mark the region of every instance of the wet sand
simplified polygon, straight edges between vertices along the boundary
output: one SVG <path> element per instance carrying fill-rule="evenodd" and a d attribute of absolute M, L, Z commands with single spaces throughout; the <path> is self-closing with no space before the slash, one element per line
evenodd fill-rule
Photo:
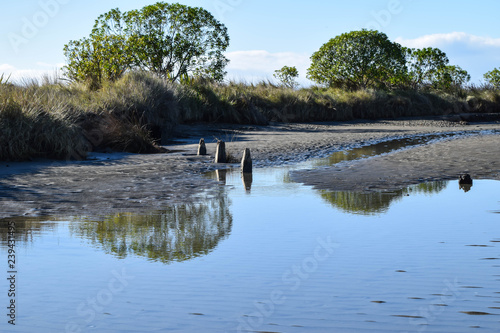
<path fill-rule="evenodd" d="M 464 138 L 457 138 L 376 157 L 345 164 L 340 166 L 292 172 L 291 179 L 320 189 L 333 190 L 375 191 L 382 190 L 396 190 L 408 185 L 437 180 L 457 179 L 460 175 L 468 173 L 474 179 L 489 179 L 500 180 L 500 135 L 482 135 Z"/>
<path fill-rule="evenodd" d="M 323 156 L 331 152 L 386 139 L 406 137 L 421 134 L 486 130 L 500 130 L 500 123 L 464 124 L 435 120 L 400 120 L 394 121 L 306 124 L 276 124 L 268 126 L 204 125 L 180 126 L 176 140 L 166 147 L 174 153 L 151 155 L 115 154 L 97 154 L 92 156 L 97 159 L 80 162 L 48 161 L 24 162 L 0 162 L 0 217 L 51 215 L 97 215 L 118 212 L 137 212 L 158 209 L 168 204 L 193 201 L 200 195 L 209 195 L 215 192 L 219 186 L 216 182 L 203 176 L 203 172 L 230 166 L 212 164 L 217 139 L 225 139 L 228 151 L 236 160 L 240 159 L 244 149 L 250 147 L 255 167 L 277 166 Z M 490 135 L 448 141 L 353 163 L 343 167 L 335 167 L 312 171 L 300 171 L 292 174 L 293 180 L 325 189 L 340 190 L 368 190 L 397 188 L 412 183 L 428 180 L 452 178 L 463 172 L 470 172 L 473 177 L 495 179 L 500 179 L 500 167 L 498 159 L 500 147 L 500 135 Z M 197 142 L 202 136 L 206 139 L 209 156 L 196 157 Z"/>

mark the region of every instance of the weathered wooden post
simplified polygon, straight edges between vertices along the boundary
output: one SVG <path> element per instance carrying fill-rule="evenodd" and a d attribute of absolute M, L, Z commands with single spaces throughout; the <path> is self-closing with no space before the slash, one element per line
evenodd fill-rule
<path fill-rule="evenodd" d="M 215 157 L 215 163 L 226 163 L 226 159 L 225 142 L 221 140 L 220 139 L 217 143 L 217 145 Z"/>
<path fill-rule="evenodd" d="M 198 150 L 197 154 L 198 156 L 202 156 L 207 154 L 207 151 L 205 143 L 204 138 L 201 138 L 199 142 Z"/>
<path fill-rule="evenodd" d="M 250 150 L 249 148 L 245 148 L 241 162 L 241 169 L 243 173 L 252 173 L 252 162 Z"/>

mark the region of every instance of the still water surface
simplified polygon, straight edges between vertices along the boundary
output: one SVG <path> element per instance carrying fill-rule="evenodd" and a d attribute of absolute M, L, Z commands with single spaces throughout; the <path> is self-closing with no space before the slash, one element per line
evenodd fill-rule
<path fill-rule="evenodd" d="M 476 181 L 468 193 L 461 189 L 456 181 L 423 184 L 392 193 L 363 194 L 319 191 L 287 181 L 288 168 L 255 169 L 252 180 L 243 180 L 238 172 L 219 172 L 208 177 L 219 177 L 221 184 L 219 194 L 213 198 L 204 198 L 193 204 L 177 205 L 145 215 L 121 214 L 99 218 L 77 217 L 34 219 L 10 219 L 16 225 L 16 327 L 7 323 L 8 285 L 5 279 L 0 284 L 3 308 L 0 332 L 356 332 L 497 332 L 500 324 L 500 181 Z M 8 270 L 5 219 L 2 224 L 0 249 L 5 275 Z"/>

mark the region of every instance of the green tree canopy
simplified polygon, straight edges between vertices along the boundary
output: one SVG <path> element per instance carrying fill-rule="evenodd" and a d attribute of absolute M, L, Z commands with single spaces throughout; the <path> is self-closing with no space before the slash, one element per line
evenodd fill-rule
<path fill-rule="evenodd" d="M 442 68 L 437 71 L 437 78 L 433 85 L 437 89 L 449 91 L 458 89 L 462 88 L 465 84 L 469 82 L 471 78 L 467 71 L 458 66 L 453 66 L 449 65 Z"/>
<path fill-rule="evenodd" d="M 274 71 L 276 72 L 272 75 L 277 79 L 278 79 L 283 86 L 290 88 L 294 88 L 298 86 L 297 80 L 295 79 L 299 77 L 299 73 L 296 67 L 283 66 L 281 69 Z"/>
<path fill-rule="evenodd" d="M 312 63 L 308 71 L 308 78 L 317 83 L 329 86 L 336 86 L 351 89 L 374 87 L 381 88 L 390 87 L 396 84 L 406 72 L 406 61 L 403 49 L 398 43 L 391 42 L 385 34 L 374 30 L 361 30 L 343 34 L 332 39 L 311 56 Z"/>
<path fill-rule="evenodd" d="M 100 16 L 96 21 L 90 36 L 77 41 L 71 41 L 63 48 L 67 59 L 66 74 L 69 78 L 78 81 L 88 80 L 95 86 L 99 86 L 104 79 L 114 80 L 128 69 L 139 69 L 153 72 L 158 75 L 174 81 L 184 76 L 202 76 L 221 81 L 225 74 L 224 69 L 228 62 L 223 53 L 229 45 L 229 38 L 226 27 L 215 19 L 209 12 L 201 8 L 159 2 L 141 9 L 123 13 L 118 9 L 114 9 Z"/>
<path fill-rule="evenodd" d="M 494 69 L 484 74 L 484 76 L 483 76 L 487 83 L 491 85 L 496 89 L 500 89 L 500 70 L 497 68 Z"/>
<path fill-rule="evenodd" d="M 423 86 L 432 84 L 438 80 L 438 73 L 444 69 L 448 64 L 449 60 L 446 54 L 438 48 L 430 48 L 417 49 L 411 48 L 403 48 L 405 52 L 408 70 L 408 75 L 409 83 L 412 88 L 419 88 Z"/>
<path fill-rule="evenodd" d="M 67 58 L 67 64 L 64 68 L 65 73 L 68 78 L 74 81 L 81 82 L 87 82 L 89 86 L 92 90 L 98 89 L 105 80 L 113 81 L 119 78 L 131 64 L 131 60 L 126 51 L 126 44 L 123 38 L 116 36 L 93 35 L 90 37 L 75 41 L 71 41 L 65 46 L 64 51 Z"/>

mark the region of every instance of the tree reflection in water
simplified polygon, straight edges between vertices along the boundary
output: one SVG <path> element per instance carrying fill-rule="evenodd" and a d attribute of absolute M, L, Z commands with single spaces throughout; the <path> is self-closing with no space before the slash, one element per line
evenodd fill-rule
<path fill-rule="evenodd" d="M 395 151 L 400 149 L 424 144 L 437 139 L 453 136 L 451 133 L 447 134 L 441 134 L 420 136 L 416 136 L 407 138 L 403 138 L 380 142 L 365 146 L 343 150 L 335 152 L 326 158 L 318 159 L 315 164 L 317 166 L 331 166 L 343 162 L 358 160 L 359 159 L 377 156 Z"/>
<path fill-rule="evenodd" d="M 196 203 L 174 205 L 163 210 L 145 214 L 115 214 L 100 220 L 83 220 L 71 222 L 69 227 L 72 235 L 90 240 L 91 244 L 103 249 L 107 253 L 113 254 L 120 258 L 124 258 L 130 255 L 135 255 L 145 257 L 151 260 L 167 263 L 186 260 L 207 254 L 216 248 L 219 242 L 229 236 L 232 226 L 232 217 L 229 207 L 231 201 L 222 193 L 215 198 Z"/>
<path fill-rule="evenodd" d="M 48 218 L 46 217 L 16 217 L 12 218 L 0 219 L 0 248 L 7 248 L 9 233 L 9 222 L 13 222 L 15 231 L 14 236 L 16 246 L 23 245 L 33 242 L 34 239 L 46 232 L 54 232 L 57 227 L 57 223 L 51 222 L 47 222 Z"/>
<path fill-rule="evenodd" d="M 432 194 L 439 193 L 447 187 L 448 181 L 437 181 L 435 182 L 429 182 L 411 186 L 401 190 L 389 192 L 375 192 L 369 193 L 342 191 L 331 192 L 327 191 L 321 191 L 321 197 L 330 203 L 335 207 L 345 212 L 363 215 L 376 215 L 384 213 L 387 211 L 392 203 L 399 200 L 404 197 L 413 193 Z"/>

